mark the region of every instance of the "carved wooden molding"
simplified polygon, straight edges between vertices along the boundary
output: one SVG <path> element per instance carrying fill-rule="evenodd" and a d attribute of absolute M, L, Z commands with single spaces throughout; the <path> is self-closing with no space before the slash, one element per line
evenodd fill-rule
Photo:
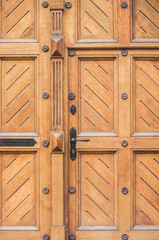
<path fill-rule="evenodd" d="M 51 132 L 51 136 L 50 141 L 51 139 L 50 143 L 51 141 L 51 148 L 52 152 L 58 152 L 63 153 L 64 151 L 64 133 L 62 130 L 61 132 L 57 131 L 58 132 Z"/>

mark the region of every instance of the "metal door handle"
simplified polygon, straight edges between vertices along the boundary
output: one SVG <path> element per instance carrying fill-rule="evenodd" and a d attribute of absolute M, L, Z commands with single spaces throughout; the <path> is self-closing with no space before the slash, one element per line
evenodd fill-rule
<path fill-rule="evenodd" d="M 76 130 L 73 126 L 70 131 L 70 142 L 71 146 L 70 155 L 71 159 L 74 160 L 76 159 L 76 142 L 79 141 L 87 142 L 91 140 L 89 139 L 77 139 L 76 134 Z"/>

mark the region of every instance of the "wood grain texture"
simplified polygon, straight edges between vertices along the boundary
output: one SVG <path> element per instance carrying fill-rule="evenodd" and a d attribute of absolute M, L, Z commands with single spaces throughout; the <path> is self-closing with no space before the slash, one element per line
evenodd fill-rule
<path fill-rule="evenodd" d="M 64 177 L 63 172 L 63 154 L 52 154 L 52 209 L 52 226 L 63 226 L 64 224 L 64 210 L 63 199 L 64 195 L 63 190 L 64 185 L 63 180 Z"/>
<path fill-rule="evenodd" d="M 20 154 L 16 153 L 14 154 L 2 154 L 2 225 L 10 225 L 14 226 L 23 225 L 34 225 L 35 223 L 35 185 L 34 154 Z"/>
<path fill-rule="evenodd" d="M 113 39 L 114 34 L 113 17 L 113 12 L 114 8 L 113 7 L 114 1 L 112 0 L 108 1 L 102 0 L 80 0 L 79 10 L 80 12 L 80 16 L 81 34 L 81 39 Z"/>
<path fill-rule="evenodd" d="M 63 98 L 62 94 L 63 88 L 63 60 L 61 59 L 53 59 L 52 62 L 52 80 L 53 98 L 53 130 L 56 131 L 61 131 L 63 127 Z"/>
<path fill-rule="evenodd" d="M 81 132 L 110 132 L 114 130 L 114 100 L 113 102 L 114 94 L 114 72 L 113 61 L 97 61 L 81 61 L 81 96 L 80 94 L 81 102 L 81 111 L 80 120 Z"/>
<path fill-rule="evenodd" d="M 137 39 L 143 39 L 141 38 L 148 39 L 159 38 L 159 4 L 157 0 L 134 0 L 134 4 L 133 8 L 134 14 L 134 30 L 134 38 Z"/>
<path fill-rule="evenodd" d="M 50 8 L 53 9 L 63 9 L 64 7 L 64 0 L 50 0 Z"/>
<path fill-rule="evenodd" d="M 156 153 L 146 153 L 136 154 L 136 206 L 136 225 L 159 225 L 159 189 L 158 185 L 159 177 L 159 155 L 156 151 Z"/>
<path fill-rule="evenodd" d="M 158 82 L 159 76 L 159 61 L 155 60 L 151 59 L 153 60 L 137 60 L 136 63 L 136 105 L 136 131 L 139 132 L 155 132 L 159 131 L 159 80 Z"/>
<path fill-rule="evenodd" d="M 87 226 L 99 226 L 114 225 L 114 158 L 113 154 L 94 154 L 91 153 L 87 154 L 81 154 L 81 173 L 80 177 L 81 185 L 80 193 L 81 191 L 81 204 L 80 213 L 81 218 L 80 221 L 80 225 Z"/>
<path fill-rule="evenodd" d="M 2 60 L 2 124 L 1 128 L 3 132 L 35 132 L 35 117 L 36 113 L 35 108 L 35 93 L 34 95 L 35 87 L 35 60 L 14 59 L 16 60 Z"/>
<path fill-rule="evenodd" d="M 10 1 L 2 0 L 2 38 L 13 39 L 30 39 L 35 38 L 35 25 L 36 27 L 35 19 L 36 1 L 34 0 L 22 0 Z"/>

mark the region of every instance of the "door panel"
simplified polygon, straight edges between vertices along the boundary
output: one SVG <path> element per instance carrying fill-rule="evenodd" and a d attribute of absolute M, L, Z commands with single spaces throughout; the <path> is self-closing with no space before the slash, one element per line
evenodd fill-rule
<path fill-rule="evenodd" d="M 158 24 L 159 20 L 159 6 L 158 1 L 154 0 L 150 1 L 146 0 L 147 1 L 141 0 L 134 0 L 133 3 L 133 12 L 134 20 L 133 18 L 134 23 L 133 27 L 134 35 L 135 36 L 133 36 L 135 40 L 139 41 L 139 39 L 144 39 L 147 41 L 151 40 L 152 41 L 159 38 L 159 28 Z"/>
<path fill-rule="evenodd" d="M 147 132 L 152 135 L 157 134 L 159 127 L 158 129 L 159 123 L 159 111 L 158 90 L 159 83 L 158 79 L 159 75 L 158 64 L 158 59 L 145 59 L 147 58 L 140 59 L 136 58 L 137 59 L 134 59 L 135 68 L 134 66 L 135 75 L 134 92 L 135 102 L 134 107 L 135 105 L 135 133 L 142 132 L 144 134 Z"/>
<path fill-rule="evenodd" d="M 116 193 L 115 185 L 117 178 L 115 171 L 115 169 L 117 166 L 115 154 L 111 152 L 99 153 L 82 153 L 81 151 L 79 158 L 79 171 L 80 190 L 79 188 L 80 197 L 79 202 L 80 200 L 79 219 L 79 229 L 87 230 L 88 229 L 96 229 L 98 226 L 98 229 L 111 229 L 115 228 L 115 224 L 116 224 L 115 220 L 117 213 L 113 211 L 115 211 L 117 202 L 116 203 L 115 198 Z"/>
<path fill-rule="evenodd" d="M 36 100 L 37 96 L 36 79 L 36 71 L 37 73 L 36 64 L 36 59 L 27 59 L 29 60 L 18 58 L 20 59 L 6 59 L 8 58 L 0 60 L 2 61 L 2 127 L 2 132 L 35 132 L 37 128 L 36 119 L 35 120 L 37 109 Z"/>
<path fill-rule="evenodd" d="M 158 152 L 152 153 L 146 152 L 144 153 L 136 153 L 134 156 L 135 165 L 136 189 L 135 193 L 136 199 L 136 205 L 135 209 L 136 215 L 135 224 L 134 228 L 136 225 L 141 226 L 142 229 L 144 226 L 148 229 L 150 224 L 150 227 L 156 227 L 156 229 L 158 229 L 159 221 L 159 189 L 158 185 L 159 175 L 159 167 L 158 156 L 159 158 Z"/>
<path fill-rule="evenodd" d="M 97 38 L 104 39 L 113 39 L 114 37 L 114 14 L 115 16 L 114 0 L 108 1 L 101 0 L 103 1 L 96 0 L 92 1 L 86 0 L 80 0 L 78 4 L 80 28 L 80 38 L 83 39 L 99 39 Z"/>
<path fill-rule="evenodd" d="M 1 12 L 2 20 L 2 25 L 1 36 L 2 38 L 11 39 L 31 39 L 35 38 L 36 28 L 35 30 L 36 25 L 37 7 L 37 0 L 33 0 L 21 1 L 22 0 L 10 1 L 2 0 L 2 8 Z"/>

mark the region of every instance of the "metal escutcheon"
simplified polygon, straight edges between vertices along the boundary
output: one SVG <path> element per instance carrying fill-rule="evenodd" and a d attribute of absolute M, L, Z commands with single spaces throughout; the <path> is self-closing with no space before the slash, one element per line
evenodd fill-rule
<path fill-rule="evenodd" d="M 127 56 L 128 54 L 128 50 L 124 49 L 121 51 L 122 56 Z"/>
<path fill-rule="evenodd" d="M 42 95 L 43 99 L 45 99 L 49 98 L 49 94 L 46 92 L 45 91 Z"/>
<path fill-rule="evenodd" d="M 128 238 L 129 238 L 127 234 L 124 234 L 121 236 L 122 240 L 128 240 Z"/>
<path fill-rule="evenodd" d="M 50 5 L 49 4 L 47 1 L 43 1 L 45 2 L 42 2 L 42 6 L 45 8 L 46 8 Z"/>
<path fill-rule="evenodd" d="M 49 141 L 48 140 L 44 140 L 42 143 L 44 147 L 48 147 L 49 145 Z"/>
<path fill-rule="evenodd" d="M 123 8 L 126 8 L 128 5 L 126 1 L 123 1 L 121 4 L 122 9 Z"/>
<path fill-rule="evenodd" d="M 69 191 L 72 195 L 73 194 L 76 192 L 76 188 L 72 186 L 69 187 Z"/>
<path fill-rule="evenodd" d="M 49 47 L 46 45 L 45 44 L 42 48 L 43 52 L 48 52 L 49 51 Z"/>
<path fill-rule="evenodd" d="M 70 9 L 72 7 L 72 3 L 70 2 L 66 2 L 65 7 L 66 5 L 66 8 Z"/>
<path fill-rule="evenodd" d="M 68 52 L 69 56 L 73 57 L 75 55 L 75 51 L 73 50 L 69 50 Z"/>
<path fill-rule="evenodd" d="M 50 238 L 51 237 L 47 234 L 44 234 L 43 236 L 43 240 L 49 240 Z"/>
<path fill-rule="evenodd" d="M 76 106 L 73 104 L 70 109 L 70 112 L 74 115 L 75 114 L 77 110 L 76 111 Z"/>
<path fill-rule="evenodd" d="M 122 93 L 122 95 L 121 96 L 123 100 L 126 100 L 128 98 L 128 94 L 126 93 Z"/>
<path fill-rule="evenodd" d="M 128 194 L 128 188 L 127 187 L 123 187 L 122 190 L 123 195 L 124 194 Z"/>
<path fill-rule="evenodd" d="M 128 141 L 127 140 L 123 140 L 121 144 L 122 144 L 123 147 L 127 147 L 128 145 Z"/>
<path fill-rule="evenodd" d="M 42 191 L 43 191 L 44 194 L 48 194 L 49 192 L 49 188 L 48 187 L 44 187 Z"/>
<path fill-rule="evenodd" d="M 69 92 L 69 98 L 70 100 L 74 100 L 75 99 L 75 95 L 72 91 L 70 94 Z"/>
<path fill-rule="evenodd" d="M 72 233 L 70 234 L 69 235 L 69 240 L 75 240 L 76 239 L 76 235 Z"/>

